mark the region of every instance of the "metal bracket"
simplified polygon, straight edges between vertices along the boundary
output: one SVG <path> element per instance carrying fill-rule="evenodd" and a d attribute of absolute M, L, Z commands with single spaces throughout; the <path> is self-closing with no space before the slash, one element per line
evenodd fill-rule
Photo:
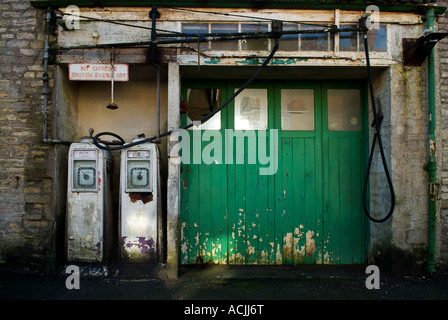
<path fill-rule="evenodd" d="M 377 114 L 379 125 L 381 128 L 381 124 L 384 118 L 383 112 L 382 111 L 381 102 L 379 98 L 376 98 Z M 374 119 L 370 127 L 374 128 L 375 126 L 375 121 Z"/>
<path fill-rule="evenodd" d="M 161 16 L 160 12 L 157 10 L 157 6 L 154 5 L 149 13 L 149 17 L 150 17 L 152 21 L 151 34 L 151 41 L 157 41 L 156 20 L 160 18 Z M 150 45 L 150 46 L 147 59 L 149 63 L 155 66 L 159 64 L 160 62 L 160 53 L 157 47 L 157 45 Z"/>
<path fill-rule="evenodd" d="M 433 32 L 425 35 L 417 39 L 405 38 L 402 39 L 403 51 L 403 66 L 421 66 L 428 56 L 431 51 L 437 43 L 448 35 L 448 33 Z"/>

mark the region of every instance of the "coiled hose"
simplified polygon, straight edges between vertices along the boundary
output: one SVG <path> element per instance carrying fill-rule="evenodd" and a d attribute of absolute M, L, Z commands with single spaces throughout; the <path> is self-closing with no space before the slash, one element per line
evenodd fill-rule
<path fill-rule="evenodd" d="M 388 220 L 391 216 L 394 210 L 396 201 L 394 189 L 390 173 L 386 161 L 381 135 L 379 114 L 377 113 L 376 102 L 373 90 L 371 70 L 369 52 L 368 47 L 367 34 L 364 32 L 364 43 L 367 66 L 368 78 L 370 93 L 373 116 L 373 124 L 375 131 L 370 152 L 367 169 L 364 181 L 363 192 L 363 206 L 366 216 L 372 221 L 378 223 L 382 223 Z M 372 164 L 377 140 L 382 162 L 386 177 L 390 192 L 391 199 L 391 203 L 389 211 L 386 216 L 380 219 L 374 218 L 369 211 L 367 203 L 367 192 L 370 175 L 370 171 Z"/>

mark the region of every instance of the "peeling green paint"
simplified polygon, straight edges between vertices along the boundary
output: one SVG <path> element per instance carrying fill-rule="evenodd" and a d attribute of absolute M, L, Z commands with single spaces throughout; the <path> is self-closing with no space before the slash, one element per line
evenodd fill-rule
<path fill-rule="evenodd" d="M 220 58 L 211 58 L 211 59 L 204 61 L 204 63 L 209 64 L 219 64 L 221 60 Z"/>
<path fill-rule="evenodd" d="M 288 59 L 280 58 L 275 58 L 271 60 L 270 64 L 273 65 L 291 65 L 304 61 L 308 61 L 308 58 L 286 58 Z M 256 65 L 260 64 L 264 61 L 263 60 L 258 58 L 247 58 L 244 60 L 238 60 L 234 62 L 237 64 Z"/>
<path fill-rule="evenodd" d="M 245 60 L 235 61 L 236 64 L 240 64 L 257 65 L 262 63 L 262 61 L 260 59 L 256 58 L 246 58 Z"/>
<path fill-rule="evenodd" d="M 306 58 L 294 58 L 282 59 L 276 58 L 278 59 L 273 59 L 271 60 L 271 64 L 276 65 L 289 65 L 294 64 L 298 62 L 304 61 L 308 61 L 308 59 Z"/>

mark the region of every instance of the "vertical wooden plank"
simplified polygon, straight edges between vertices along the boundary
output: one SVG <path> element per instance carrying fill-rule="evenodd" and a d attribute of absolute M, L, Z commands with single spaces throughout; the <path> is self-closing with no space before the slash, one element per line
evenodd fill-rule
<path fill-rule="evenodd" d="M 275 207 L 276 207 L 275 190 L 276 180 L 280 175 L 277 173 L 276 175 L 266 176 L 267 182 L 267 193 L 268 195 L 267 200 L 267 204 L 266 213 L 268 220 L 268 233 L 267 237 L 268 255 L 268 259 L 270 264 L 276 264 L 276 246 L 275 246 L 277 230 L 278 226 L 277 223 Z M 279 165 L 280 167 L 280 160 Z"/>
<path fill-rule="evenodd" d="M 199 184 L 199 199 L 200 231 L 200 246 L 201 250 L 200 254 L 204 262 L 208 262 L 211 258 L 211 236 L 212 214 L 212 209 L 211 194 L 214 183 L 211 178 L 211 165 L 202 164 L 200 165 L 199 176 L 200 183 Z"/>
<path fill-rule="evenodd" d="M 225 138 L 225 143 L 226 153 L 224 153 L 227 165 L 227 230 L 228 246 L 227 259 L 229 264 L 236 264 L 236 249 L 237 225 L 236 223 L 238 215 L 236 205 L 236 180 L 235 161 L 234 157 L 230 157 L 230 151 L 235 155 L 235 146 L 226 135 Z M 234 102 L 231 102 L 227 108 L 227 125 L 224 129 L 230 129 L 234 127 Z M 227 91 L 229 95 L 234 91 L 234 86 L 229 83 L 227 87 Z M 232 145 L 232 150 L 230 147 Z"/>
<path fill-rule="evenodd" d="M 227 207 L 228 213 L 227 211 L 228 219 L 228 260 L 230 264 L 235 264 L 235 258 L 236 250 L 235 246 L 236 234 L 236 219 L 237 215 L 235 213 L 236 209 L 235 200 L 235 165 L 228 165 L 227 170 L 228 174 L 227 179 L 227 190 L 228 198 Z"/>
<path fill-rule="evenodd" d="M 320 226 L 318 223 L 316 213 L 316 203 L 320 200 L 318 195 L 321 191 L 316 188 L 317 183 L 316 166 L 316 154 L 315 149 L 316 139 L 312 138 L 307 138 L 305 141 L 304 151 L 305 149 L 304 166 L 304 173 L 305 197 L 306 209 L 303 220 L 304 220 L 307 227 L 305 228 L 303 237 L 305 241 L 305 245 L 306 263 L 316 263 L 317 250 L 316 243 L 321 233 Z"/>
<path fill-rule="evenodd" d="M 245 206 L 246 204 L 245 213 L 245 237 L 246 247 L 245 256 L 246 264 L 257 264 L 258 260 L 258 231 L 259 227 L 258 214 L 258 189 L 259 165 L 255 164 L 246 164 L 245 167 L 246 172 L 245 191 L 246 197 Z M 256 138 L 247 138 L 247 144 L 257 144 Z M 249 153 L 251 149 L 246 145 L 246 163 L 251 156 Z"/>
<path fill-rule="evenodd" d="M 293 138 L 283 138 L 283 147 L 281 155 L 282 161 L 282 166 L 281 170 L 282 176 L 282 184 L 278 187 L 277 196 L 279 200 L 279 211 L 276 212 L 277 215 L 281 216 L 282 226 L 281 238 L 283 263 L 290 264 L 293 262 L 294 241 L 293 236 L 292 216 L 294 215 L 293 206 L 292 188 L 293 174 L 292 170 L 293 146 Z"/>
<path fill-rule="evenodd" d="M 219 194 L 220 189 L 221 181 L 219 173 L 219 169 L 216 164 L 213 163 L 209 165 L 210 169 L 210 189 L 211 209 L 210 215 L 211 223 L 210 227 L 211 261 L 214 263 L 219 263 L 221 259 L 221 254 L 219 245 L 220 239 L 221 220 L 220 217 L 220 208 L 222 204 Z"/>
<path fill-rule="evenodd" d="M 181 186 L 181 245 L 181 258 L 180 260 L 182 264 L 186 264 L 190 263 L 189 257 L 192 245 L 189 241 L 189 235 L 191 231 L 191 227 L 189 224 L 189 195 L 188 182 L 191 180 L 190 175 L 190 165 L 186 164 L 182 164 Z"/>
<path fill-rule="evenodd" d="M 357 231 L 352 228 L 352 193 L 355 186 L 351 174 L 352 169 L 351 166 L 351 154 L 352 156 L 350 138 L 337 138 L 339 141 L 340 154 L 339 165 L 339 191 L 340 195 L 339 210 L 339 241 L 340 259 L 339 263 L 347 264 L 352 263 L 352 244 L 354 239 L 354 235 Z"/>
<path fill-rule="evenodd" d="M 288 187 L 288 191 L 287 191 L 290 201 L 293 223 L 293 238 L 294 242 L 293 246 L 294 250 L 294 263 L 296 264 L 305 263 L 306 257 L 305 250 L 306 252 L 306 241 L 305 237 L 306 221 L 305 223 L 307 208 L 307 192 L 305 182 L 305 139 L 301 138 L 293 138 L 292 142 L 292 157 L 291 161 L 292 169 L 292 182 Z"/>
<path fill-rule="evenodd" d="M 269 198 L 273 195 L 269 193 L 268 188 L 269 180 L 269 176 L 265 175 L 258 175 L 258 182 L 257 186 L 258 194 L 257 204 L 258 208 L 258 225 L 259 223 L 258 232 L 258 264 L 270 264 L 270 260 L 269 255 L 270 249 L 269 244 L 271 232 L 271 222 L 269 212 Z"/>
<path fill-rule="evenodd" d="M 226 259 L 225 253 L 226 247 L 226 216 L 226 196 L 227 192 L 224 188 L 226 168 L 222 161 L 219 163 L 213 163 L 210 165 L 211 169 L 211 193 L 210 198 L 212 202 L 211 213 L 211 248 L 212 259 L 214 263 L 224 263 Z M 222 138 L 217 138 L 222 147 Z"/>
<path fill-rule="evenodd" d="M 235 204 L 234 213 L 235 235 L 234 244 L 235 242 L 235 264 L 245 264 L 246 240 L 246 187 L 245 182 L 247 178 L 246 175 L 246 168 L 244 164 L 235 164 Z"/>
<path fill-rule="evenodd" d="M 188 218 L 189 228 L 188 241 L 191 247 L 189 258 L 190 263 L 195 263 L 201 254 L 200 249 L 200 236 L 201 232 L 200 227 L 201 222 L 200 219 L 200 202 L 199 198 L 200 194 L 200 177 L 199 172 L 200 172 L 198 164 L 190 164 L 190 175 L 191 179 L 189 182 L 189 201 L 188 210 L 189 214 Z M 190 141 L 192 142 L 191 151 L 192 153 L 193 144 L 198 142 L 193 142 L 193 138 L 191 134 Z"/>
<path fill-rule="evenodd" d="M 325 112 L 324 113 L 323 92 L 322 83 L 314 84 L 315 110 L 315 122 L 314 141 L 310 141 L 309 143 L 315 142 L 308 148 L 314 148 L 314 163 L 309 166 L 314 165 L 314 171 L 315 177 L 314 182 L 314 186 L 311 187 L 312 193 L 314 193 L 314 200 L 312 204 L 314 207 L 315 234 L 314 240 L 315 238 L 314 244 L 316 248 L 315 259 L 315 263 L 324 263 L 324 249 L 323 240 L 325 239 L 324 234 L 324 225 L 323 221 L 324 217 L 324 210 L 325 206 L 324 191 L 325 186 L 324 181 L 324 160 L 325 154 L 323 146 L 325 128 L 323 119 Z M 314 210 L 310 208 L 310 213 Z"/>
<path fill-rule="evenodd" d="M 352 229 L 358 231 L 354 233 L 353 242 L 353 263 L 364 263 L 365 228 L 363 222 L 364 215 L 362 210 L 362 190 L 363 184 L 362 163 L 360 155 L 362 154 L 362 137 L 357 138 L 352 138 L 351 143 L 351 162 L 353 186 L 352 193 Z"/>
<path fill-rule="evenodd" d="M 329 247 L 330 243 L 329 239 L 330 235 L 330 228 L 329 197 L 329 155 L 328 138 L 328 134 L 325 130 L 323 133 L 322 146 L 322 167 L 323 171 L 322 176 L 322 216 L 322 236 L 320 256 L 320 261 L 325 264 L 330 263 L 330 249 Z"/>
<path fill-rule="evenodd" d="M 330 263 L 338 263 L 339 257 L 339 234 L 340 196 L 339 181 L 340 177 L 339 168 L 339 155 L 340 151 L 339 146 L 339 140 L 334 138 L 328 138 L 328 152 L 329 160 L 328 158 L 329 165 L 328 178 L 329 192 L 328 196 L 329 200 L 328 207 L 328 235 L 327 233 L 329 259 Z"/>

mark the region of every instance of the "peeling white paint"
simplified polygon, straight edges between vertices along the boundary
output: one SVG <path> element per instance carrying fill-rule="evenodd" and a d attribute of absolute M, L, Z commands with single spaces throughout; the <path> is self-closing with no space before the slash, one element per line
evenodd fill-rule
<path fill-rule="evenodd" d="M 255 247 L 253 246 L 251 246 L 250 241 L 247 241 L 247 252 L 250 256 L 250 254 L 255 254 Z"/>
<path fill-rule="evenodd" d="M 188 246 L 186 241 L 185 241 L 183 242 L 182 243 L 181 247 L 181 251 L 184 255 L 186 254 L 188 250 Z"/>
<path fill-rule="evenodd" d="M 276 263 L 281 264 L 282 262 L 282 256 L 281 252 L 280 243 L 277 243 L 277 247 L 275 259 L 276 259 Z"/>
<path fill-rule="evenodd" d="M 198 231 L 195 238 L 196 242 L 195 245 L 198 246 L 199 244 L 200 233 Z"/>
<path fill-rule="evenodd" d="M 306 234 L 306 255 L 308 256 L 313 256 L 316 250 L 315 242 L 315 239 L 313 239 L 314 233 L 314 231 L 309 230 Z"/>

